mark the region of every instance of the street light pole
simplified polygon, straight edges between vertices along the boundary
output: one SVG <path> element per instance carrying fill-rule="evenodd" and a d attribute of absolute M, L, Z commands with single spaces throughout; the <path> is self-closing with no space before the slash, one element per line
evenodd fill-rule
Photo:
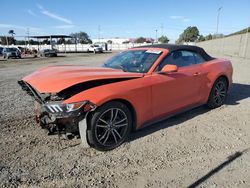
<path fill-rule="evenodd" d="M 216 39 L 218 34 L 219 20 L 220 12 L 222 8 L 221 6 L 218 10 L 217 18 L 217 22 L 216 33 Z"/>
<path fill-rule="evenodd" d="M 157 43 L 157 39 L 158 41 L 157 36 L 157 32 L 158 30 L 156 28 L 155 33 L 156 31 L 156 36 L 155 43 Z"/>

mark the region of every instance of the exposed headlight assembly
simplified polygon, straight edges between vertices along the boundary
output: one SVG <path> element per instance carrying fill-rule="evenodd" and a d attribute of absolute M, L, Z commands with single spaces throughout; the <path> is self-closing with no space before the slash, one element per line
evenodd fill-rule
<path fill-rule="evenodd" d="M 96 105 L 88 101 L 83 101 L 81 102 L 72 103 L 66 104 L 48 104 L 44 105 L 47 110 L 51 113 L 61 113 L 65 112 L 68 113 L 76 111 L 82 108 L 83 108 L 84 112 L 90 111 L 95 109 L 96 107 Z"/>
<path fill-rule="evenodd" d="M 88 102 L 86 101 L 82 101 L 84 102 L 79 102 L 75 103 L 65 104 L 66 108 L 66 112 L 70 112 L 75 111 L 79 109 L 85 104 Z"/>

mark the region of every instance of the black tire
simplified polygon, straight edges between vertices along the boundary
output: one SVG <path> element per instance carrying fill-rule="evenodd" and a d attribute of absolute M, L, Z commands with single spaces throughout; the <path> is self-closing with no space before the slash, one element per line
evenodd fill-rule
<path fill-rule="evenodd" d="M 88 123 L 87 138 L 90 145 L 98 150 L 103 151 L 111 150 L 121 145 L 127 138 L 131 130 L 132 126 L 132 117 L 131 113 L 126 105 L 121 102 L 117 101 L 113 101 L 105 104 L 97 109 L 90 117 Z"/>
<path fill-rule="evenodd" d="M 227 96 L 228 86 L 227 80 L 223 77 L 219 77 L 215 82 L 211 90 L 207 104 L 208 107 L 212 109 L 219 107 L 224 104 Z"/>

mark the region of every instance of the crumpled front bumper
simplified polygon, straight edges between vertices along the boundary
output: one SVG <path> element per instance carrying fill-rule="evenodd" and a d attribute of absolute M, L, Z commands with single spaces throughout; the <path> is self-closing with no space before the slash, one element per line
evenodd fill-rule
<path fill-rule="evenodd" d="M 79 133 L 79 125 L 78 127 L 79 122 L 86 118 L 87 114 L 91 111 L 95 110 L 96 106 L 92 103 L 88 101 L 86 101 L 86 103 L 80 108 L 74 111 L 70 112 L 65 112 L 64 110 L 60 109 L 55 105 L 55 106 L 52 105 L 44 104 L 35 103 L 36 115 L 36 119 L 37 123 L 39 123 L 41 127 L 48 130 L 51 134 L 60 132 L 61 133 L 75 133 L 73 134 Z"/>

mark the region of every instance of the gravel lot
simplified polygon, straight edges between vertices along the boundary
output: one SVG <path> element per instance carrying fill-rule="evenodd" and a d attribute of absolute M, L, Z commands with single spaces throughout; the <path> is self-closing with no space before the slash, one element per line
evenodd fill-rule
<path fill-rule="evenodd" d="M 0 61 L 0 101 L 2 108 L 0 114 L 0 187 L 126 187 L 196 187 L 250 187 L 250 64 L 249 60 L 227 57 L 233 62 L 234 70 L 234 82 L 225 106 L 211 111 L 204 106 L 182 114 L 163 122 L 151 126 L 132 134 L 128 142 L 117 149 L 109 152 L 97 152 L 96 150 L 83 148 L 80 144 L 80 139 L 62 140 L 60 147 L 57 136 L 48 136 L 35 124 L 33 116 L 33 100 L 22 91 L 17 84 L 17 80 L 43 66 L 65 64 L 72 64 L 92 66 L 98 65 L 113 54 L 69 54 L 54 58 L 43 58 Z"/>

